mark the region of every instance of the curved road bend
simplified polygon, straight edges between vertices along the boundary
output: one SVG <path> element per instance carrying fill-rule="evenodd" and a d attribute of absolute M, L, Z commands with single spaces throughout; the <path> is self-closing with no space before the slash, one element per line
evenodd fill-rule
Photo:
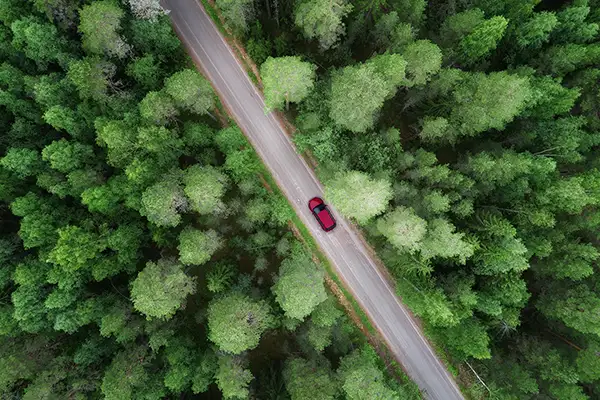
<path fill-rule="evenodd" d="M 199 63 L 217 91 L 220 98 L 248 138 L 301 219 L 306 225 L 322 250 L 382 335 L 391 350 L 428 399 L 451 400 L 464 399 L 452 377 L 437 357 L 403 304 L 399 302 L 392 289 L 378 270 L 376 263 L 348 223 L 331 208 L 338 221 L 338 227 L 330 233 L 323 232 L 307 207 L 308 200 L 315 196 L 323 196 L 323 188 L 313 172 L 298 153 L 278 120 L 271 113 L 264 115 L 264 100 L 240 65 L 213 22 L 196 0 L 163 0 L 164 7 L 171 11 L 170 16 L 176 30 L 193 58 Z"/>

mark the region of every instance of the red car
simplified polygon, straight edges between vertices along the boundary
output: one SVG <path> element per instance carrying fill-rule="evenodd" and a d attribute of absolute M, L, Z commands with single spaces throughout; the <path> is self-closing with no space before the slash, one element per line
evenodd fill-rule
<path fill-rule="evenodd" d="M 308 204 L 309 208 L 321 226 L 323 230 L 328 231 L 333 230 L 336 226 L 336 222 L 334 218 L 322 199 L 318 197 L 315 197 L 310 200 Z"/>

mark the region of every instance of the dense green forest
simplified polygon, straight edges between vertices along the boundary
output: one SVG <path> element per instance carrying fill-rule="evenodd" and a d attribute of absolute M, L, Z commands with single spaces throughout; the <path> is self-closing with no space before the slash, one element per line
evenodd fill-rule
<path fill-rule="evenodd" d="M 308 150 L 316 158 L 329 201 L 342 213 L 361 226 L 396 280 L 398 295 L 421 317 L 431 338 L 450 354 L 455 365 L 470 365 L 483 381 L 469 389 L 475 399 L 600 399 L 600 274 L 597 270 L 600 253 L 600 94 L 600 3 L 596 0 L 553 1 L 545 0 L 299 0 L 294 2 L 237 0 L 216 0 L 228 27 L 243 40 L 250 55 L 260 67 L 268 107 L 286 110 L 297 126 L 295 141 L 300 150 Z"/>
<path fill-rule="evenodd" d="M 382 399 L 417 399 L 414 386 L 398 383 L 325 286 L 323 268 L 316 264 L 307 248 L 289 230 L 287 223 L 293 214 L 287 200 L 264 184 L 264 168 L 239 129 L 228 121 L 209 83 L 195 70 L 157 1 L 0 0 L 0 279 L 0 399 L 190 399 L 194 398 L 261 399 L 366 399 L 376 394 Z"/>

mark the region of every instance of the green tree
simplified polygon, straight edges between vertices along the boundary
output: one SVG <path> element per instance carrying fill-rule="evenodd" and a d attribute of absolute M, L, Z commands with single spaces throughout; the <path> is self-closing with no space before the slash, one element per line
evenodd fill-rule
<path fill-rule="evenodd" d="M 184 170 L 183 180 L 184 186 L 184 191 L 190 202 L 190 206 L 192 210 L 201 214 L 209 214 L 218 213 L 224 209 L 222 198 L 227 188 L 228 184 L 227 176 L 212 166 L 201 166 L 197 164 Z"/>
<path fill-rule="evenodd" d="M 337 46 L 339 40 L 345 33 L 345 27 L 342 19 L 352 11 L 353 6 L 345 0 L 335 0 L 331 1 L 321 0 L 302 0 L 297 4 L 294 15 L 294 21 L 296 26 L 300 28 L 308 39 L 318 39 L 321 49 L 326 50 Z"/>
<path fill-rule="evenodd" d="M 523 111 L 531 94 L 530 86 L 527 78 L 509 74 L 503 71 L 488 74 L 478 73 L 467 74 L 463 73 L 457 73 L 458 80 L 454 82 L 454 90 L 451 97 L 452 107 L 448 119 L 449 127 L 445 130 L 445 138 L 434 140 L 454 142 L 461 136 L 473 136 L 490 129 L 502 130 L 507 123 L 511 121 Z M 432 140 L 428 136 L 423 139 Z"/>
<path fill-rule="evenodd" d="M 94 232 L 87 231 L 77 226 L 67 226 L 58 230 L 59 238 L 54 249 L 48 254 L 48 261 L 60 266 L 66 270 L 77 270 L 85 267 L 89 267 L 89 262 L 99 256 L 100 254 L 107 246 L 106 240 Z"/>
<path fill-rule="evenodd" d="M 231 292 L 223 296 L 215 299 L 208 306 L 208 338 L 222 350 L 229 353 L 236 354 L 255 348 L 259 344 L 260 337 L 266 330 L 274 326 L 274 320 L 269 307 L 264 301 L 256 301 L 242 294 L 235 292 Z"/>
<path fill-rule="evenodd" d="M 367 222 L 372 218 L 382 213 L 386 208 L 393 195 L 390 182 L 383 179 L 373 179 L 367 174 L 357 171 L 349 171 L 339 175 L 326 184 L 326 196 L 344 216 L 356 219 L 359 223 L 363 224 Z"/>
<path fill-rule="evenodd" d="M 246 31 L 248 27 L 248 22 L 252 15 L 252 0 L 216 0 L 216 5 L 221 11 L 225 19 L 228 26 L 236 30 L 242 31 Z"/>
<path fill-rule="evenodd" d="M 182 264 L 187 265 L 193 264 L 196 265 L 200 265 L 206 263 L 217 250 L 223 246 L 223 239 L 213 230 L 209 230 L 205 232 L 187 226 L 179 235 L 179 243 L 178 247 L 179 253 L 179 259 Z"/>
<path fill-rule="evenodd" d="M 261 65 L 261 76 L 263 80 L 265 99 L 265 103 L 268 110 L 277 109 L 281 109 L 285 103 L 286 109 L 289 109 L 289 102 L 301 102 L 312 89 L 314 85 L 316 67 L 310 63 L 301 61 L 301 57 L 282 57 L 274 58 L 270 57 Z"/>
<path fill-rule="evenodd" d="M 332 78 L 330 108 L 330 116 L 337 125 L 355 132 L 364 132 L 374 125 L 376 115 L 383 105 L 385 100 L 391 97 L 395 94 L 398 87 L 404 80 L 404 73 L 406 62 L 399 54 L 385 54 L 373 58 L 366 63 L 356 66 L 349 66 L 335 73 Z"/>
<path fill-rule="evenodd" d="M 127 75 L 135 79 L 144 89 L 151 90 L 160 88 L 160 82 L 162 74 L 161 66 L 154 55 L 150 54 L 147 54 L 142 57 L 134 60 L 128 65 L 126 71 Z"/>
<path fill-rule="evenodd" d="M 178 181 L 168 176 L 162 180 L 151 186 L 143 192 L 141 200 L 142 209 L 140 211 L 141 214 L 147 217 L 149 221 L 159 226 L 166 226 L 173 227 L 178 225 L 182 221 L 179 212 L 187 210 L 187 200 L 183 191 Z"/>
<path fill-rule="evenodd" d="M 326 359 L 312 360 L 307 360 L 300 358 L 291 358 L 286 361 L 282 372 L 286 388 L 292 400 L 300 400 L 310 398 L 317 400 L 334 400 L 338 393 L 338 383 L 333 374 L 329 363 Z"/>
<path fill-rule="evenodd" d="M 572 285 L 561 285 L 555 284 L 548 287 L 537 300 L 536 307 L 547 317 L 560 320 L 567 326 L 585 334 L 594 334 L 600 337 L 600 324 L 597 318 L 595 318 L 600 309 L 600 299 L 586 284 Z"/>
<path fill-rule="evenodd" d="M 364 348 L 355 350 L 341 359 L 340 365 L 337 371 L 342 387 L 347 399 L 352 400 L 372 399 L 385 400 L 397 400 L 401 397 L 386 384 L 386 380 L 383 373 L 376 364 L 377 355 L 371 347 L 365 346 Z"/>
<path fill-rule="evenodd" d="M 508 20 L 501 16 L 495 16 L 486 20 L 475 27 L 475 29 L 460 41 L 460 47 L 459 60 L 466 65 L 471 65 L 488 55 L 491 51 L 495 49 L 498 43 L 502 38 L 506 29 L 508 24 Z"/>
<path fill-rule="evenodd" d="M 43 166 L 39 152 L 32 149 L 11 147 L 7 151 L 4 157 L 0 158 L 0 166 L 10 171 L 21 179 L 35 175 L 40 172 Z"/>
<path fill-rule="evenodd" d="M 577 354 L 576 364 L 578 372 L 582 382 L 592 382 L 600 378 L 600 357 L 598 357 L 598 353 L 600 350 L 600 346 L 597 341 L 590 341 L 588 346 Z"/>
<path fill-rule="evenodd" d="M 423 85 L 429 80 L 431 76 L 435 74 L 440 70 L 442 63 L 442 53 L 438 46 L 427 40 L 419 40 L 407 45 L 402 55 L 406 62 L 406 72 L 407 86 Z"/>
<path fill-rule="evenodd" d="M 140 115 L 145 119 L 158 125 L 165 125 L 174 117 L 178 114 L 178 112 L 171 98 L 165 92 L 159 91 L 161 92 L 148 92 L 139 105 Z"/>
<path fill-rule="evenodd" d="M 585 4 L 568 6 L 556 14 L 558 22 L 556 28 L 552 34 L 552 38 L 555 43 L 585 43 L 593 41 L 596 37 L 599 29 L 599 24 L 592 22 L 587 22 L 586 20 L 590 12 L 590 8 L 586 3 L 588 2 L 581 2 Z"/>
<path fill-rule="evenodd" d="M 73 141 L 68 141 L 64 139 L 61 139 L 46 146 L 42 151 L 42 159 L 48 162 L 53 169 L 63 173 L 68 173 L 83 167 L 85 163 L 94 159 L 94 151 L 92 146 Z"/>
<path fill-rule="evenodd" d="M 399 250 L 414 253 L 420 249 L 421 243 L 427 231 L 427 223 L 415 213 L 413 209 L 399 206 L 389 213 L 380 218 L 377 222 L 377 229 L 382 234 Z"/>
<path fill-rule="evenodd" d="M 491 358 L 491 354 L 489 348 L 490 339 L 487 333 L 485 326 L 477 320 L 473 318 L 469 318 L 454 326 L 439 329 L 439 333 L 444 339 L 444 343 L 452 350 L 454 354 L 461 359 L 467 359 L 471 357 L 478 359 L 486 359 Z"/>
<path fill-rule="evenodd" d="M 70 81 L 74 84 L 78 91 L 81 98 L 86 99 L 90 98 L 99 101 L 103 101 L 107 100 L 108 90 L 111 84 L 111 80 L 116 72 L 116 68 L 114 64 L 105 61 L 98 57 L 87 57 L 78 61 L 74 61 L 69 64 L 67 75 Z"/>
<path fill-rule="evenodd" d="M 280 266 L 278 279 L 275 283 L 272 288 L 276 300 L 284 311 L 287 317 L 302 320 L 312 312 L 315 308 L 319 304 L 327 299 L 324 284 L 324 273 L 311 259 L 309 254 L 296 247 L 290 256 L 283 260 Z"/>
<path fill-rule="evenodd" d="M 120 58 L 124 58 L 130 52 L 130 47 L 119 34 L 120 26 L 124 13 L 122 9 L 115 3 L 109 0 L 97 1 L 91 4 L 83 6 L 80 12 L 80 19 L 79 30 L 83 36 L 83 45 L 86 50 L 92 54 L 114 56 Z"/>
<path fill-rule="evenodd" d="M 428 223 L 427 233 L 422 242 L 420 250 L 420 255 L 426 259 L 435 257 L 450 258 L 455 258 L 463 265 L 474 253 L 475 245 L 466 240 L 463 233 L 455 232 L 455 226 L 444 218 L 436 218 Z"/>
<path fill-rule="evenodd" d="M 164 89 L 166 93 L 172 97 L 176 105 L 181 108 L 199 115 L 207 114 L 215 106 L 215 95 L 210 84 L 197 70 L 185 69 L 174 74 L 165 80 L 165 85 Z"/>
<path fill-rule="evenodd" d="M 245 368 L 245 363 L 240 357 L 234 356 L 224 355 L 219 357 L 218 362 L 218 368 L 215 374 L 215 380 L 225 399 L 247 399 L 249 394 L 248 385 L 254 378 L 250 370 Z"/>
<path fill-rule="evenodd" d="M 195 293 L 196 289 L 196 285 L 195 280 L 184 273 L 182 265 L 173 260 L 167 259 L 161 259 L 156 262 L 148 262 L 145 267 L 137 276 L 131 285 L 131 296 L 135 309 L 145 314 L 148 319 L 154 318 L 165 319 L 171 318 L 182 305 L 188 295 Z"/>
<path fill-rule="evenodd" d="M 522 48 L 530 48 L 537 49 L 550 40 L 550 33 L 554 30 L 558 23 L 558 19 L 554 12 L 542 11 L 543 12 L 536 13 L 525 23 L 518 25 L 515 34 L 518 46 Z"/>
<path fill-rule="evenodd" d="M 11 24 L 11 28 L 13 35 L 12 45 L 16 49 L 22 51 L 29 58 L 36 62 L 40 70 L 46 70 L 49 64 L 53 62 L 57 62 L 64 66 L 71 57 L 67 52 L 67 42 L 58 32 L 57 28 L 51 24 L 43 24 L 32 17 L 27 17 L 16 21 Z"/>

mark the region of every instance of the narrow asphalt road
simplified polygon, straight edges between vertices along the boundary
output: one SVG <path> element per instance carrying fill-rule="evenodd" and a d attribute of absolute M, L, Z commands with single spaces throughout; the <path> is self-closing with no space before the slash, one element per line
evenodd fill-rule
<path fill-rule="evenodd" d="M 171 11 L 170 16 L 177 32 L 193 58 L 201 67 L 216 89 L 221 100 L 250 141 L 301 219 L 306 225 L 324 253 L 386 341 L 390 349 L 428 399 L 450 400 L 463 398 L 454 380 L 436 356 L 403 304 L 399 302 L 392 289 L 378 270 L 375 262 L 351 226 L 332 208 L 338 222 L 337 228 L 329 233 L 323 232 L 307 207 L 308 200 L 315 196 L 323 196 L 323 188 L 313 172 L 297 152 L 280 122 L 270 113 L 265 116 L 263 98 L 250 80 L 213 22 L 196 0 L 163 0 L 164 7 Z"/>

